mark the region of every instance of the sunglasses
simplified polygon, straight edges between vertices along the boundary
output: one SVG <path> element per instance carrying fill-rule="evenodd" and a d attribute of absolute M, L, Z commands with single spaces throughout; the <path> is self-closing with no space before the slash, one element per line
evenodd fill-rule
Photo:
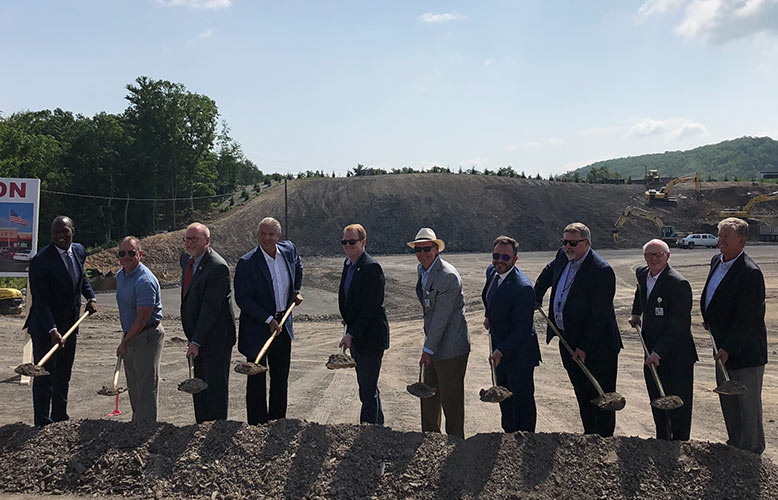
<path fill-rule="evenodd" d="M 423 252 L 428 253 L 434 248 L 432 247 L 421 247 L 416 246 L 414 249 L 415 253 L 419 253 Z"/>
<path fill-rule="evenodd" d="M 123 250 L 119 251 L 118 252 L 118 257 L 122 258 L 123 257 L 126 255 L 128 255 L 130 257 L 135 257 L 138 252 L 137 252 L 134 250 L 130 250 L 126 251 Z"/>
<path fill-rule="evenodd" d="M 660 258 L 664 256 L 666 252 L 647 252 L 643 254 L 645 258 Z"/>
<path fill-rule="evenodd" d="M 506 254 L 493 253 L 492 256 L 493 260 L 497 261 L 501 259 L 506 262 L 510 261 L 513 257 L 512 255 Z"/>
<path fill-rule="evenodd" d="M 561 241 L 562 246 L 570 245 L 571 247 L 575 247 L 581 242 L 586 241 L 586 239 L 571 240 L 563 239 Z"/>
<path fill-rule="evenodd" d="M 361 239 L 343 239 L 342 241 L 341 239 L 341 244 L 345 246 L 345 245 L 349 244 L 350 245 L 355 245 L 359 242 L 363 240 Z"/>

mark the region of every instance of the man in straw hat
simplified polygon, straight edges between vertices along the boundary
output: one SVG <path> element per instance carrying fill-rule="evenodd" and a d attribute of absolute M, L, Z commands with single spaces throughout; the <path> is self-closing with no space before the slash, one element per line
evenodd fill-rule
<path fill-rule="evenodd" d="M 759 454 L 765 449 L 761 396 L 765 365 L 767 361 L 767 347 L 765 317 L 765 280 L 759 267 L 744 251 L 749 228 L 747 221 L 731 217 L 723 220 L 718 224 L 718 246 L 721 254 L 712 257 L 709 274 L 701 298 L 701 310 L 705 327 L 712 335 L 718 348 L 715 358 L 724 364 L 732 380 L 737 380 L 747 387 L 746 393 L 738 395 L 720 395 L 720 402 L 729 438 L 727 444 Z M 716 375 L 718 384 L 723 382 L 723 375 L 717 368 Z"/>
<path fill-rule="evenodd" d="M 435 396 L 421 400 L 422 431 L 440 432 L 441 406 L 445 415 L 447 434 L 464 438 L 464 380 L 470 348 L 470 343 L 465 316 L 464 299 L 460 275 L 454 267 L 439 256 L 446 246 L 443 240 L 437 238 L 434 231 L 429 228 L 421 228 L 414 239 L 406 244 L 415 251 L 419 264 L 416 292 L 423 309 L 425 341 L 420 361 L 425 370 L 423 382 L 437 389 Z"/>

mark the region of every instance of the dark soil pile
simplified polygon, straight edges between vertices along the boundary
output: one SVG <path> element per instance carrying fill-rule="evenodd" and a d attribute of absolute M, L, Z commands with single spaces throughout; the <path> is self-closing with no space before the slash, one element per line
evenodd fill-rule
<path fill-rule="evenodd" d="M 504 498 L 558 499 L 679 498 L 699 499 L 774 498 L 778 489 L 778 469 L 766 459 L 718 444 L 665 442 L 635 438 L 610 438 L 565 434 L 479 434 L 464 441 L 438 434 L 402 433 L 384 427 L 339 425 L 333 427 L 287 419 L 259 428 L 232 421 L 181 427 L 165 424 L 144 428 L 128 423 L 100 420 L 57 423 L 40 430 L 21 424 L 0 426 L 0 490 L 17 493 L 63 493 L 86 496 L 117 495 L 142 498 Z"/>

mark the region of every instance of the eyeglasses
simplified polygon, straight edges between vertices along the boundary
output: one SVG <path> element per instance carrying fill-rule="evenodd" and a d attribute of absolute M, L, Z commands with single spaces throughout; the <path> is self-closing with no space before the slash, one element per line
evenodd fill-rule
<path fill-rule="evenodd" d="M 665 252 L 661 251 L 663 252 L 648 252 L 644 253 L 644 257 L 647 258 L 660 258 L 664 256 Z"/>
<path fill-rule="evenodd" d="M 575 247 L 581 242 L 586 241 L 586 239 L 571 240 L 563 239 L 561 241 L 562 246 L 570 245 L 571 247 Z"/>
<path fill-rule="evenodd" d="M 194 242 L 198 240 L 199 240 L 200 236 L 194 236 L 192 237 L 183 237 L 182 240 L 183 242 L 188 243 Z"/>
<path fill-rule="evenodd" d="M 492 256 L 493 260 L 497 261 L 501 258 L 502 260 L 507 262 L 511 260 L 513 256 L 506 254 L 493 253 Z"/>
<path fill-rule="evenodd" d="M 361 238 L 359 239 L 345 239 L 341 240 L 341 244 L 345 246 L 345 245 L 349 244 L 350 245 L 355 245 L 359 242 L 363 240 Z"/>
<path fill-rule="evenodd" d="M 118 257 L 122 258 L 123 257 L 126 255 L 128 255 L 130 257 L 135 257 L 138 252 L 137 252 L 134 250 L 130 250 L 126 251 L 123 250 L 119 251 L 118 252 Z"/>
<path fill-rule="evenodd" d="M 415 253 L 419 253 L 423 252 L 428 253 L 434 248 L 430 246 L 428 247 L 421 247 L 415 246 L 414 249 Z"/>

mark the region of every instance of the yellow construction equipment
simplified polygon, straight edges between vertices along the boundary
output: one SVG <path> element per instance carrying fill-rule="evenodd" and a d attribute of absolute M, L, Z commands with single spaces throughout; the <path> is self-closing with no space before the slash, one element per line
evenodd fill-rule
<path fill-rule="evenodd" d="M 749 218 L 752 211 L 757 204 L 768 201 L 778 200 L 778 191 L 766 194 L 762 194 L 755 196 L 749 200 L 742 210 L 738 209 L 726 209 L 721 211 L 720 214 L 723 217 L 732 217 Z"/>
<path fill-rule="evenodd" d="M 674 204 L 677 202 L 670 198 L 670 192 L 673 187 L 678 184 L 691 181 L 694 181 L 696 191 L 701 191 L 701 179 L 699 173 L 695 173 L 697 174 L 677 177 L 669 181 L 666 186 L 663 187 L 658 190 L 652 189 L 647 190 L 644 195 L 649 204 L 656 203 L 669 203 Z"/>
<path fill-rule="evenodd" d="M 660 216 L 648 210 L 634 206 L 627 206 L 622 213 L 614 225 L 612 230 L 613 236 L 614 246 L 618 246 L 619 231 L 629 217 L 637 217 L 649 220 L 655 224 L 658 232 L 658 237 L 664 241 L 670 246 L 675 246 L 677 239 L 686 235 L 684 234 L 679 234 L 674 227 L 665 225 Z"/>

